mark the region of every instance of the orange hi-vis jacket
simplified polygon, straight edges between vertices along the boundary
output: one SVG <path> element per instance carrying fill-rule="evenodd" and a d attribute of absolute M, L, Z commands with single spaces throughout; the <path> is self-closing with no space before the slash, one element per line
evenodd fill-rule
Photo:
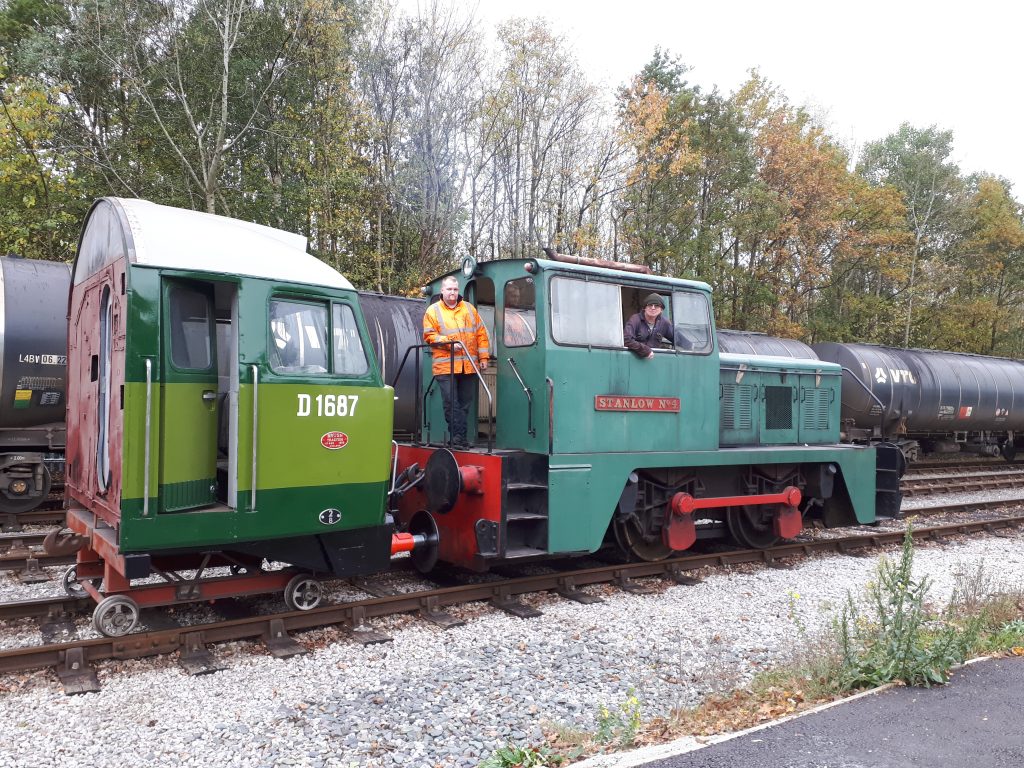
<path fill-rule="evenodd" d="M 454 347 L 454 373 L 474 373 L 473 367 L 466 358 L 466 350 L 477 365 L 490 358 L 489 338 L 485 327 L 475 307 L 460 298 L 455 307 L 450 309 L 442 299 L 428 306 L 423 319 L 423 340 L 429 344 L 450 341 L 459 341 L 466 348 Z M 435 376 L 452 373 L 452 347 L 446 345 L 432 348 L 432 372 Z"/>

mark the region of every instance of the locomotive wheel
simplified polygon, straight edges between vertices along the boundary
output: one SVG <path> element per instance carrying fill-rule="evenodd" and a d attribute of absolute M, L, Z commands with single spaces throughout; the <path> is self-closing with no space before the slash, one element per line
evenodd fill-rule
<path fill-rule="evenodd" d="M 47 499 L 51 486 L 51 476 L 48 470 L 43 466 L 42 478 L 43 482 L 40 496 L 8 496 L 5 492 L 0 492 L 0 513 L 17 514 L 31 511 L 40 505 Z M 14 482 L 22 482 L 31 485 L 31 483 L 20 478 Z"/>
<path fill-rule="evenodd" d="M 103 599 L 97 606 L 93 615 L 93 624 L 95 629 L 103 635 L 109 637 L 118 637 L 129 633 L 137 626 L 140 613 L 138 605 L 130 598 L 124 595 L 112 595 Z"/>
<path fill-rule="evenodd" d="M 729 507 L 726 517 L 728 528 L 733 538 L 739 545 L 754 549 L 766 549 L 772 547 L 779 541 L 779 537 L 775 534 L 771 515 L 766 507 L 758 506 Z"/>
<path fill-rule="evenodd" d="M 289 581 L 284 592 L 284 600 L 287 607 L 291 610 L 307 611 L 317 607 L 322 600 L 324 592 L 321 582 L 308 574 L 298 574 Z"/>
<path fill-rule="evenodd" d="M 634 513 L 623 519 L 616 515 L 612 524 L 614 536 L 621 551 L 631 558 L 635 558 L 644 561 L 651 562 L 663 560 L 672 555 L 673 551 L 663 543 L 660 527 L 654 535 L 647 530 L 642 517 Z"/>
<path fill-rule="evenodd" d="M 71 565 L 64 573 L 62 577 L 62 586 L 67 595 L 77 598 L 81 598 L 86 597 L 88 593 L 81 585 L 77 573 L 77 565 Z M 92 586 L 98 586 L 101 580 L 99 579 L 91 579 Z"/>

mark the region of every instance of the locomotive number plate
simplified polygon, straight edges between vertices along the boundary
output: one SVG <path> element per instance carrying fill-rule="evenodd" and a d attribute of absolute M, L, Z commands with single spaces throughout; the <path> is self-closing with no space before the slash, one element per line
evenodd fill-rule
<path fill-rule="evenodd" d="M 680 409 L 680 399 L 673 397 L 637 397 L 614 395 L 597 395 L 595 399 L 595 410 L 602 411 L 656 412 L 678 413 Z"/>

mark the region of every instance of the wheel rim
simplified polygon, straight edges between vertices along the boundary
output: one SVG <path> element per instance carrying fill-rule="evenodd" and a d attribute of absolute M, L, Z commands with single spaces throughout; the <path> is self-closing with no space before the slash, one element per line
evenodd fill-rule
<path fill-rule="evenodd" d="M 291 610 L 311 610 L 319 604 L 323 596 L 323 588 L 319 581 L 311 577 L 299 576 L 290 581 L 285 591 L 285 603 Z"/>
<path fill-rule="evenodd" d="M 78 580 L 77 571 L 77 566 L 71 566 L 65 572 L 62 578 L 62 585 L 65 591 L 69 596 L 78 598 L 85 597 L 87 593 Z"/>
<path fill-rule="evenodd" d="M 130 632 L 136 626 L 139 616 L 139 608 L 132 599 L 123 596 L 118 595 L 108 597 L 101 601 L 95 610 L 93 622 L 96 629 L 102 634 L 109 637 L 121 636 Z"/>
<path fill-rule="evenodd" d="M 765 507 L 753 506 L 729 507 L 726 518 L 729 530 L 733 538 L 739 545 L 754 549 L 765 549 L 775 545 L 780 539 L 775 533 L 771 515 L 767 512 Z"/>
<path fill-rule="evenodd" d="M 0 492 L 0 513 L 18 514 L 30 511 L 42 504 L 47 499 L 51 486 L 51 477 L 49 472 L 44 466 L 43 471 L 43 482 L 40 495 L 36 497 L 21 497 L 11 498 Z"/>
<path fill-rule="evenodd" d="M 654 537 L 643 530 L 642 519 L 635 513 L 624 519 L 615 518 L 613 524 L 613 531 L 617 542 L 620 548 L 626 555 L 643 561 L 652 562 L 662 560 L 670 556 L 673 551 L 665 545 L 660 536 Z"/>

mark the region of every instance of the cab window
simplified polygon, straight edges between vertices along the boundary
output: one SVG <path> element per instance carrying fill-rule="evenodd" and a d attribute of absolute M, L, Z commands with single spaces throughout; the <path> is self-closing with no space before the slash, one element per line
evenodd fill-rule
<path fill-rule="evenodd" d="M 327 311 L 325 306 L 282 300 L 271 300 L 270 305 L 269 320 L 271 335 L 269 355 L 272 370 L 277 373 L 326 374 L 328 370 L 327 347 Z"/>
<path fill-rule="evenodd" d="M 334 373 L 340 375 L 359 376 L 367 373 L 369 368 L 367 358 L 364 350 L 353 310 L 348 304 L 333 304 L 333 357 Z"/>
<path fill-rule="evenodd" d="M 210 302 L 205 293 L 176 285 L 170 289 L 170 337 L 171 359 L 174 366 L 180 370 L 207 370 L 212 363 L 211 340 Z"/>
<path fill-rule="evenodd" d="M 563 344 L 608 347 L 622 347 L 624 343 L 622 325 L 619 319 L 621 315 L 621 298 L 619 286 L 607 283 L 556 277 L 551 280 L 552 335 L 555 341 Z"/>
<path fill-rule="evenodd" d="M 504 289 L 503 342 L 506 347 L 520 347 L 533 345 L 536 341 L 536 328 L 535 289 L 534 278 L 528 277 L 506 282 Z"/>
<path fill-rule="evenodd" d="M 673 334 L 676 349 L 680 351 L 705 354 L 711 351 L 712 342 L 710 316 L 710 310 L 706 296 L 702 293 L 690 292 L 673 292 L 672 297 L 672 308 Z"/>

